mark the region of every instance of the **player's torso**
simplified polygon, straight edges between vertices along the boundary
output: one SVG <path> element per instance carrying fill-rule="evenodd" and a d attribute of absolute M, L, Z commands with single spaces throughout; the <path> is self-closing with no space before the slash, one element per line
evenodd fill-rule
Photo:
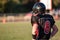
<path fill-rule="evenodd" d="M 39 33 L 38 34 L 39 38 L 49 38 L 50 36 L 51 31 L 51 27 L 52 23 L 51 25 L 52 21 L 51 22 L 52 19 L 50 15 L 37 15 L 37 22 L 39 26 L 38 27 Z"/>

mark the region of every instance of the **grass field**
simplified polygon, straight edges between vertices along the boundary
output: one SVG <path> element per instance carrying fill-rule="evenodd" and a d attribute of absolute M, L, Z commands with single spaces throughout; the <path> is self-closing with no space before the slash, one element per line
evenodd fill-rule
<path fill-rule="evenodd" d="M 11 22 L 13 23 L 9 22 L 4 24 L 2 23 L 0 23 L 0 40 L 32 40 L 31 32 L 32 28 L 31 24 L 29 23 L 31 22 Z M 52 38 L 50 39 L 53 40 L 60 40 L 60 21 L 56 21 L 56 25 L 57 25 L 59 30 L 57 34 Z"/>

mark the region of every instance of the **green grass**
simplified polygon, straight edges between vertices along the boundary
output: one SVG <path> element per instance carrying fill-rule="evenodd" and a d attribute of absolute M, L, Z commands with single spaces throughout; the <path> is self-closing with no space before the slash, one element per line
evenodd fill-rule
<path fill-rule="evenodd" d="M 31 32 L 32 28 L 31 24 L 29 23 L 31 22 L 11 22 L 13 23 L 9 22 L 4 24 L 2 23 L 0 23 L 0 40 L 32 40 Z M 60 40 L 60 21 L 56 21 L 56 25 L 57 25 L 59 30 L 57 34 L 52 38 L 50 39 L 53 40 Z"/>

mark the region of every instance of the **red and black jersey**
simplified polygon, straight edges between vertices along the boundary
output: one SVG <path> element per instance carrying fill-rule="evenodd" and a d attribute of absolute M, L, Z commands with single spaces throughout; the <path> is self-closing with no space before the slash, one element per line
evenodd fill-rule
<path fill-rule="evenodd" d="M 31 17 L 31 21 L 32 27 L 34 23 L 37 23 L 38 24 L 38 28 L 39 32 L 38 33 L 38 37 L 36 38 L 41 39 L 49 39 L 50 37 L 51 32 L 51 28 L 52 28 L 55 22 L 52 16 L 48 14 L 43 14 L 45 15 L 38 14 L 37 16 L 33 16 Z"/>

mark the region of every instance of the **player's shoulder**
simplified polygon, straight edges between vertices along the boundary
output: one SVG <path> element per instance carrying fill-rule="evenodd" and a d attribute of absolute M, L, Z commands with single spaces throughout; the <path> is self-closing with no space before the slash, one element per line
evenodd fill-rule
<path fill-rule="evenodd" d="M 32 15 L 31 19 L 36 19 L 36 16 Z"/>
<path fill-rule="evenodd" d="M 45 16 L 49 17 L 53 17 L 53 16 L 49 14 L 45 14 Z"/>
<path fill-rule="evenodd" d="M 37 16 L 32 15 L 31 19 L 32 18 L 35 18 Z"/>

